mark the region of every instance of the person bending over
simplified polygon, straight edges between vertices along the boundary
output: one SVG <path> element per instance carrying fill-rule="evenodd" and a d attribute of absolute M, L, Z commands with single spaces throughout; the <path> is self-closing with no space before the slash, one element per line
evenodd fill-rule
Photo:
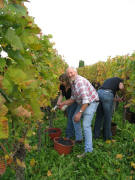
<path fill-rule="evenodd" d="M 71 85 L 72 94 L 70 99 L 65 101 L 60 104 L 63 105 L 70 105 L 75 102 L 77 103 L 77 106 L 73 116 L 73 121 L 75 129 L 75 135 L 77 140 L 81 140 L 83 139 L 81 125 L 81 117 L 83 120 L 83 125 L 85 141 L 85 151 L 83 154 L 76 156 L 78 157 L 82 157 L 86 154 L 85 153 L 91 152 L 93 151 L 92 138 L 91 124 L 93 117 L 98 105 L 99 101 L 98 94 L 90 82 L 85 78 L 79 75 L 78 74 L 76 69 L 72 67 L 68 67 L 70 68 L 67 68 L 66 73 L 70 81 Z"/>
<path fill-rule="evenodd" d="M 94 127 L 94 138 L 96 139 L 100 137 L 100 132 L 102 124 L 103 124 L 103 137 L 105 141 L 111 139 L 112 137 L 111 129 L 111 125 L 113 110 L 114 97 L 115 97 L 117 91 L 125 89 L 124 88 L 123 80 L 117 77 L 112 77 L 114 78 L 110 78 L 106 80 L 105 80 L 103 84 L 98 91 L 98 93 L 100 101 L 99 105 L 97 109 L 95 122 Z"/>
<path fill-rule="evenodd" d="M 71 95 L 71 86 L 68 78 L 66 74 L 62 74 L 62 76 L 61 74 L 59 78 L 60 84 L 60 96 L 58 98 L 57 104 L 59 108 L 62 101 L 65 97 L 65 99 L 70 99 Z M 67 117 L 67 123 L 66 130 L 65 135 L 66 133 L 66 138 L 70 139 L 74 137 L 75 135 L 74 125 L 72 119 L 72 117 L 77 105 L 77 103 L 73 103 L 73 104 L 67 107 L 65 111 L 66 111 Z"/>

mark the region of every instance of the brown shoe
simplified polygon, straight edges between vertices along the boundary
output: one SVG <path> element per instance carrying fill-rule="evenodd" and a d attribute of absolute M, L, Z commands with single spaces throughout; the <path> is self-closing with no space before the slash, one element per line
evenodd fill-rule
<path fill-rule="evenodd" d="M 87 154 L 85 152 L 79 155 L 77 155 L 77 158 L 82 158 Z"/>

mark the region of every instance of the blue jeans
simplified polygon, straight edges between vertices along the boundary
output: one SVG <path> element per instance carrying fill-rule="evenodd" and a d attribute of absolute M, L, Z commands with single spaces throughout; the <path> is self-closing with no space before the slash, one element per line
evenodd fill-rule
<path fill-rule="evenodd" d="M 67 114 L 67 118 L 68 118 L 67 122 L 66 133 L 66 138 L 70 138 L 75 136 L 74 124 L 73 123 L 72 118 L 75 111 L 77 107 L 77 103 L 76 102 L 72 104 L 73 105 L 68 106 L 66 110 Z"/>
<path fill-rule="evenodd" d="M 94 103 L 90 103 L 90 104 L 83 113 L 82 116 L 83 122 L 83 126 L 85 141 L 85 152 L 92 152 L 93 150 L 92 139 L 92 135 L 91 124 L 94 114 L 96 111 L 98 104 L 97 102 L 92 102 Z M 78 105 L 75 112 L 73 117 L 73 121 L 75 129 L 75 132 L 76 140 L 81 140 L 83 139 L 81 125 L 81 121 L 77 122 L 74 122 L 74 117 L 76 113 L 78 113 L 81 107 L 82 106 L 78 104 Z"/>
<path fill-rule="evenodd" d="M 104 140 L 106 140 L 111 139 L 112 135 L 111 130 L 111 124 L 113 108 L 113 103 L 114 97 L 113 93 L 107 90 L 99 89 L 98 92 L 99 97 L 100 101 L 99 105 L 97 109 L 95 122 L 94 129 L 94 136 L 95 138 L 99 138 L 100 134 L 100 132 L 102 124 L 103 124 L 103 136 Z"/>

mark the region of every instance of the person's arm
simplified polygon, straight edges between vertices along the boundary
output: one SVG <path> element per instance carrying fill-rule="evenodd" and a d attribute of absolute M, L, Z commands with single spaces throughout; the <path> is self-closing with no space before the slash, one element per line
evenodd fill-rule
<path fill-rule="evenodd" d="M 75 115 L 74 120 L 75 122 L 79 122 L 83 112 L 85 111 L 89 104 L 87 103 L 85 104 L 83 104 L 80 109 L 80 111 Z"/>
<path fill-rule="evenodd" d="M 89 104 L 87 103 L 82 105 L 80 110 L 81 112 L 79 113 L 83 113 L 85 111 Z"/>
<path fill-rule="evenodd" d="M 58 98 L 57 103 L 58 107 L 62 101 L 63 97 L 61 90 L 60 92 L 60 96 Z"/>
<path fill-rule="evenodd" d="M 75 101 L 75 100 L 70 98 L 70 99 L 64 101 L 60 103 L 60 106 L 68 105 L 68 106 L 74 103 Z"/>

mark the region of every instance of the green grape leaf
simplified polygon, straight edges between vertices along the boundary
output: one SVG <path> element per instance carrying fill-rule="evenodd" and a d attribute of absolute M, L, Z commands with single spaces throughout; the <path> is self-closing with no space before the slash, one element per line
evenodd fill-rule
<path fill-rule="evenodd" d="M 7 72 L 9 78 L 16 84 L 18 84 L 26 80 L 27 79 L 27 75 L 22 69 L 16 68 L 9 68 Z"/>
<path fill-rule="evenodd" d="M 33 134 L 33 132 L 31 128 L 29 131 L 28 129 L 27 136 L 27 137 L 31 137 Z"/>
<path fill-rule="evenodd" d="M 2 83 L 3 86 L 5 91 L 9 94 L 12 94 L 13 88 L 13 87 L 12 83 L 7 79 L 5 77 Z"/>
<path fill-rule="evenodd" d="M 23 55 L 21 53 L 18 49 L 16 52 L 13 52 L 13 51 L 10 53 L 14 58 L 17 64 L 21 66 L 19 67 L 26 68 L 26 66 L 27 66 L 32 64 L 31 59 L 29 59 L 26 55 L 26 57 Z"/>
<path fill-rule="evenodd" d="M 6 60 L 4 58 L 0 58 L 0 72 L 4 72 L 4 71 L 6 64 Z"/>
<path fill-rule="evenodd" d="M 8 6 L 11 11 L 15 13 L 18 17 L 21 16 L 26 16 L 27 15 L 27 11 L 26 8 L 18 4 L 9 4 Z"/>
<path fill-rule="evenodd" d="M 10 42 L 10 44 L 13 48 L 13 50 L 23 50 L 23 45 L 20 39 L 17 35 L 15 31 L 16 30 L 14 30 L 10 28 L 9 28 L 6 33 L 5 36 L 5 37 L 8 42 L 9 44 Z"/>
<path fill-rule="evenodd" d="M 24 32 L 21 36 L 22 41 L 27 45 L 31 45 L 29 46 L 34 50 L 40 50 L 42 46 L 40 43 L 38 38 L 34 35 L 30 34 L 30 32 L 26 31 L 28 32 Z"/>

